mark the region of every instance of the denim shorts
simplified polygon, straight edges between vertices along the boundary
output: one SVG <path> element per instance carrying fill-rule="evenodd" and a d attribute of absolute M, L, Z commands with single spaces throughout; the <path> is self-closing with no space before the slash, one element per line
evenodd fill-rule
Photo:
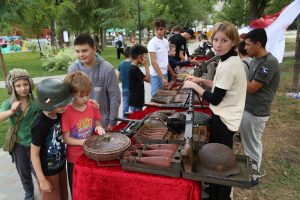
<path fill-rule="evenodd" d="M 163 88 L 163 82 L 160 76 L 152 76 L 150 77 L 151 79 L 151 96 L 154 96 L 157 92 L 158 90 Z M 167 80 L 167 74 L 164 74 L 164 75 Z"/>

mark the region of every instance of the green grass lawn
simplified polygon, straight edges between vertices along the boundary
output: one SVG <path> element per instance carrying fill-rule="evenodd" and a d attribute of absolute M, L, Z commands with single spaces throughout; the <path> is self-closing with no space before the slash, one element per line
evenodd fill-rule
<path fill-rule="evenodd" d="M 6 66 L 7 73 L 10 69 L 15 68 L 22 68 L 27 70 L 32 76 L 33 77 L 47 76 L 58 75 L 62 75 L 67 73 L 67 71 L 65 70 L 60 70 L 52 71 L 50 72 L 45 70 L 41 67 L 40 54 L 37 52 L 34 53 L 30 52 L 26 52 L 22 53 L 16 53 L 4 54 L 4 59 Z M 122 54 L 120 60 L 117 59 L 116 50 L 114 47 L 108 47 L 102 51 L 101 56 L 106 60 L 112 64 L 116 69 L 118 65 L 124 58 Z M 3 80 L 2 71 L 0 71 L 0 80 Z"/>
<path fill-rule="evenodd" d="M 296 43 L 296 39 L 294 38 L 286 38 L 285 45 L 285 52 L 294 51 L 295 51 Z"/>
<path fill-rule="evenodd" d="M 6 121 L 2 121 L 4 122 L 0 122 L 0 149 L 3 146 L 6 132 L 7 132 L 7 128 L 8 122 Z M 5 89 L 0 89 L 0 102 L 2 103 L 7 97 L 7 90 Z"/>
<path fill-rule="evenodd" d="M 300 100 L 291 98 L 286 96 L 286 93 L 290 91 L 292 83 L 293 69 L 295 61 L 294 58 L 285 58 L 280 66 L 281 76 L 280 84 L 276 96 L 272 105 L 272 109 L 270 118 L 263 133 L 262 139 L 263 145 L 263 154 L 262 171 L 266 171 L 266 176 L 261 178 L 262 184 L 250 190 L 235 189 L 234 200 L 256 199 L 269 200 L 278 199 L 283 200 L 300 199 L 300 195 L 299 191 L 300 185 L 300 152 L 299 148 L 300 140 Z"/>

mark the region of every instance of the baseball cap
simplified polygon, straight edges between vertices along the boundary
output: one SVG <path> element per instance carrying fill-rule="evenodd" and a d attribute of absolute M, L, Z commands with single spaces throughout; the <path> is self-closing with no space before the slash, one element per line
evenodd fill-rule
<path fill-rule="evenodd" d="M 192 39 L 195 39 L 194 33 L 193 29 L 187 29 L 183 31 L 190 34 Z"/>

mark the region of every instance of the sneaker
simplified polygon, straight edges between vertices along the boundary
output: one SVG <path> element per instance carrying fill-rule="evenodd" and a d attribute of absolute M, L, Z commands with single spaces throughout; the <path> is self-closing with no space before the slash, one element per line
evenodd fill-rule
<path fill-rule="evenodd" d="M 34 198 L 34 193 L 32 192 L 25 192 L 25 196 L 24 200 L 33 200 Z"/>
<path fill-rule="evenodd" d="M 252 179 L 251 182 L 251 187 L 252 187 L 256 186 L 260 183 L 259 178 L 255 178 L 257 179 Z"/>

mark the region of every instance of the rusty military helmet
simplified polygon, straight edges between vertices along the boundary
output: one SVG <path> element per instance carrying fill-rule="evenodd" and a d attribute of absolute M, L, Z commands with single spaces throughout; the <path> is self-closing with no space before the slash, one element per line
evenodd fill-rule
<path fill-rule="evenodd" d="M 208 143 L 210 144 L 206 144 L 198 151 L 197 160 L 195 164 L 195 170 L 197 173 L 209 176 L 224 177 L 226 177 L 240 173 L 240 169 L 237 165 L 236 159 L 232 149 L 222 144 L 218 143 Z"/>

